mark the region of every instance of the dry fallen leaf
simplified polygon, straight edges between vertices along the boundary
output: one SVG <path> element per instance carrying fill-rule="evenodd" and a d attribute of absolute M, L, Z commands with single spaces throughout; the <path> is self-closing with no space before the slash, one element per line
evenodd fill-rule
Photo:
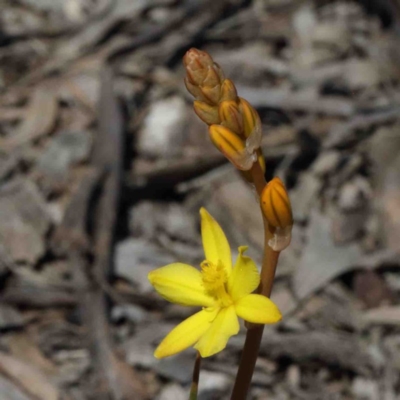
<path fill-rule="evenodd" d="M 400 252 L 399 236 L 400 232 L 400 190 L 399 179 L 400 175 L 399 171 L 400 161 L 400 155 L 398 155 L 396 159 L 392 162 L 388 168 L 386 176 L 383 181 L 383 192 L 381 200 L 381 205 L 383 214 L 385 235 L 386 236 L 387 246 L 392 250 L 396 252 Z"/>
<path fill-rule="evenodd" d="M 348 271 L 359 264 L 361 260 L 361 252 L 358 245 L 352 243 L 348 245 L 336 246 L 331 236 L 330 218 L 318 212 L 313 212 L 310 219 L 309 236 L 308 242 L 303 251 L 303 254 L 295 271 L 293 282 L 295 292 L 299 299 L 306 297 L 320 289 L 330 282 L 331 280 Z"/>
<path fill-rule="evenodd" d="M 32 96 L 24 118 L 18 126 L 13 134 L 0 141 L 0 148 L 7 152 L 12 151 L 18 147 L 43 136 L 49 134 L 54 126 L 57 115 L 58 106 L 57 99 L 54 92 L 49 88 L 43 86 L 41 87 L 37 87 Z"/>
<path fill-rule="evenodd" d="M 38 369 L 28 364 L 27 362 L 1 352 L 0 353 L 0 373 L 17 383 L 22 387 L 24 391 L 30 395 L 35 399 L 46 400 L 57 400 L 60 398 L 60 394 L 56 386 L 52 384 L 46 376 L 38 371 Z"/>
<path fill-rule="evenodd" d="M 365 312 L 362 317 L 363 321 L 368 325 L 385 325 L 400 326 L 400 306 L 382 306 L 384 307 L 375 308 Z"/>
<path fill-rule="evenodd" d="M 47 375 L 47 374 L 51 375 L 57 373 L 57 368 L 50 359 L 46 358 L 40 350 L 30 338 L 28 334 L 24 333 L 18 333 L 11 336 L 8 343 L 10 347 L 11 353 L 23 362 L 25 361 L 37 367 L 37 369 L 41 371 Z"/>

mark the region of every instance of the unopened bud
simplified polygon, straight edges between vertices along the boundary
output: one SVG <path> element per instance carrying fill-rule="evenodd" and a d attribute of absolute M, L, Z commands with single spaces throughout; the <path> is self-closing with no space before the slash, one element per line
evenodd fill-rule
<path fill-rule="evenodd" d="M 210 105 L 204 102 L 196 100 L 195 102 L 194 100 L 194 110 L 200 119 L 209 125 L 215 124 L 219 124 L 220 123 L 220 119 L 218 109 L 218 107 Z"/>
<path fill-rule="evenodd" d="M 228 128 L 221 125 L 211 125 L 209 129 L 210 138 L 215 146 L 240 170 L 249 170 L 255 161 L 255 155 L 248 153 L 246 147 L 244 140 L 242 139 L 235 133 Z"/>
<path fill-rule="evenodd" d="M 223 125 L 227 127 L 239 135 L 241 135 L 243 130 L 243 118 L 239 109 L 237 102 L 233 100 L 228 100 L 220 103 L 219 108 L 219 115 Z"/>
<path fill-rule="evenodd" d="M 200 86 L 200 89 L 202 94 L 206 100 L 212 104 L 218 104 L 220 97 L 220 86 L 219 84 L 213 87 L 209 86 Z"/>
<path fill-rule="evenodd" d="M 183 62 L 189 79 L 193 84 L 198 85 L 202 84 L 207 75 L 209 67 L 213 66 L 213 61 L 211 57 L 208 53 L 202 51 L 194 48 L 188 50 L 183 58 Z"/>
<path fill-rule="evenodd" d="M 220 101 L 231 100 L 236 100 L 238 99 L 237 92 L 235 86 L 231 80 L 230 79 L 226 79 L 222 82 L 221 89 L 221 94 Z"/>
<path fill-rule="evenodd" d="M 244 135 L 247 139 L 246 142 L 246 146 L 249 152 L 253 152 L 259 148 L 261 144 L 262 134 L 261 123 L 260 118 L 257 111 L 243 98 L 239 98 L 240 106 L 243 118 L 243 129 Z"/>
<path fill-rule="evenodd" d="M 198 86 L 190 82 L 190 80 L 186 77 L 185 76 L 184 81 L 185 85 L 187 89 L 196 99 L 201 100 L 205 100 L 205 98 L 200 89 Z"/>
<path fill-rule="evenodd" d="M 192 48 L 184 56 L 183 61 L 187 75 L 185 79 L 185 83 L 188 90 L 197 100 L 204 101 L 208 103 L 217 105 L 219 101 L 221 93 L 221 85 L 224 79 L 223 73 L 219 65 L 214 62 L 208 53 Z"/>
<path fill-rule="evenodd" d="M 263 212 L 270 226 L 277 228 L 284 228 L 293 224 L 291 205 L 286 189 L 282 181 L 278 177 L 274 177 L 265 187 L 261 195 L 261 203 Z"/>
<path fill-rule="evenodd" d="M 269 246 L 276 251 L 280 251 L 287 247 L 290 244 L 293 221 L 291 205 L 286 189 L 283 183 L 279 178 L 275 177 L 265 186 L 261 195 L 261 207 L 264 215 L 267 220 L 273 236 L 269 241 Z"/>
<path fill-rule="evenodd" d="M 216 67 L 213 63 L 213 66 L 208 67 L 206 76 L 201 84 L 201 86 L 205 86 L 216 87 L 214 86 L 219 85 L 223 82 L 221 82 L 219 74 L 216 69 Z"/>
<path fill-rule="evenodd" d="M 245 137 L 249 137 L 256 127 L 260 122 L 258 113 L 257 112 L 251 105 L 248 101 L 242 98 L 239 98 L 240 105 L 243 117 L 244 127 L 244 133 Z"/>

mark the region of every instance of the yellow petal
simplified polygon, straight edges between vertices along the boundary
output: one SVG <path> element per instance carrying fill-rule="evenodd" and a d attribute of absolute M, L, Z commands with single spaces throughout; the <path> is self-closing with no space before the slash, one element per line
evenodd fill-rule
<path fill-rule="evenodd" d="M 216 265 L 221 261 L 229 277 L 232 267 L 231 254 L 229 244 L 223 231 L 219 225 L 211 215 L 207 212 L 205 208 L 200 208 L 201 222 L 201 229 L 203 246 L 206 260 L 210 261 Z"/>
<path fill-rule="evenodd" d="M 231 274 L 228 279 L 228 291 L 234 301 L 238 300 L 242 297 L 247 295 L 254 291 L 258 286 L 260 282 L 260 276 L 255 263 L 250 257 L 244 255 L 244 253 L 248 247 L 246 246 L 240 246 L 239 249 L 239 254 L 235 265 L 233 269 Z"/>
<path fill-rule="evenodd" d="M 281 320 L 282 316 L 279 310 L 275 304 L 268 298 L 264 296 L 256 294 L 251 294 L 241 298 L 241 299 L 235 303 L 235 309 L 238 316 L 249 322 L 261 324 L 270 324 L 275 323 Z"/>
<path fill-rule="evenodd" d="M 178 325 L 164 338 L 155 351 L 154 356 L 157 358 L 164 358 L 178 353 L 195 344 L 199 339 L 210 327 L 218 312 L 217 308 L 212 309 L 205 309 L 191 316 Z"/>
<path fill-rule="evenodd" d="M 219 352 L 225 348 L 230 337 L 238 333 L 240 328 L 237 316 L 236 315 L 234 305 L 221 309 L 210 327 L 199 340 L 194 347 L 199 351 L 202 357 L 208 357 Z"/>
<path fill-rule="evenodd" d="M 214 299 L 205 292 L 202 281 L 202 276 L 199 270 L 189 265 L 180 263 L 173 263 L 150 272 L 148 275 L 149 280 L 159 294 L 168 301 L 185 306 L 212 306 L 214 303 Z"/>

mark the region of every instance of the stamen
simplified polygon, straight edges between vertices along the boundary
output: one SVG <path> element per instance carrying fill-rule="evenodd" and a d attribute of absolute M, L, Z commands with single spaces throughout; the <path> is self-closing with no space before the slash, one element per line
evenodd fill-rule
<path fill-rule="evenodd" d="M 225 285 L 227 282 L 227 274 L 224 267 L 221 263 L 215 264 L 207 260 L 206 260 L 201 263 L 202 276 L 203 284 L 208 293 L 218 300 L 222 306 L 227 306 L 233 303 L 226 290 Z"/>
<path fill-rule="evenodd" d="M 224 285 L 227 280 L 227 278 L 225 270 L 221 264 L 216 265 L 206 260 L 201 263 L 201 266 L 203 283 L 206 289 L 210 291 L 214 291 L 220 287 Z"/>

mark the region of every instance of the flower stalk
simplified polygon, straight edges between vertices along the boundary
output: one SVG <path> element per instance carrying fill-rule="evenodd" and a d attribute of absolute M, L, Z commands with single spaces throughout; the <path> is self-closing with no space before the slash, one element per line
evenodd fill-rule
<path fill-rule="evenodd" d="M 199 378 L 200 374 L 201 360 L 201 356 L 199 352 L 197 352 L 196 355 L 192 377 L 192 381 L 190 391 L 189 400 L 197 400 L 198 394 Z"/>
<path fill-rule="evenodd" d="M 200 270 L 187 264 L 178 263 L 170 264 L 149 273 L 149 280 L 159 294 L 167 300 L 185 306 L 202 306 L 201 310 L 178 325 L 164 338 L 155 351 L 155 357 L 160 358 L 171 356 L 193 345 L 197 352 L 189 400 L 197 400 L 201 358 L 212 356 L 225 348 L 230 337 L 239 332 L 238 317 L 245 319 L 247 330 L 246 338 L 232 394 L 231 400 L 245 400 L 250 387 L 265 324 L 277 323 L 281 318 L 281 313 L 270 298 L 280 252 L 290 244 L 293 221 L 290 202 L 285 186 L 279 178 L 274 178 L 268 184 L 265 179 L 265 162 L 261 149 L 261 120 L 256 110 L 244 99 L 238 96 L 235 86 L 231 80 L 225 78 L 222 70 L 207 53 L 196 49 L 189 49 L 183 60 L 186 71 L 185 86 L 194 97 L 194 109 L 199 118 L 208 125 L 210 139 L 215 146 L 239 171 L 246 180 L 255 186 L 259 199 L 261 216 L 264 226 L 264 250 L 262 266 L 260 275 L 253 260 L 244 254 L 248 246 L 239 246 L 239 254 L 235 264 L 232 263 L 230 246 L 221 227 L 203 207 L 200 211 L 201 219 L 201 230 L 205 259 L 200 265 Z"/>
<path fill-rule="evenodd" d="M 225 78 L 221 69 L 207 53 L 191 48 L 184 57 L 184 63 L 187 73 L 185 81 L 189 91 L 195 96 L 194 108 L 198 116 L 209 125 L 209 131 L 212 142 L 241 173 L 244 178 L 254 184 L 259 197 L 264 227 L 264 253 L 259 286 L 257 292 L 266 297 L 270 297 L 280 252 L 290 244 L 292 226 L 293 222 L 290 201 L 283 183 L 277 177 L 267 184 L 265 177 L 265 161 L 260 148 L 261 138 L 261 123 L 257 111 L 244 99 L 238 96 L 235 86 L 231 80 Z M 245 323 L 248 329 L 245 343 L 232 395 L 232 400 L 244 400 L 248 393 L 263 333 L 263 325 L 257 325 L 250 323 Z M 212 97 L 207 93 L 214 93 Z"/>
<path fill-rule="evenodd" d="M 264 329 L 264 325 L 253 325 L 248 328 L 240 362 L 231 397 L 231 400 L 246 400 L 247 395 L 250 388 L 252 378 L 254 371 Z M 269 228 L 267 219 L 263 215 L 264 231 L 264 251 L 260 283 L 258 291 L 262 296 L 270 297 L 272 290 L 274 279 L 280 252 L 275 251 L 268 245 L 273 235 Z M 264 174 L 259 163 L 255 163 L 250 171 L 257 193 L 260 197 L 266 185 Z"/>

